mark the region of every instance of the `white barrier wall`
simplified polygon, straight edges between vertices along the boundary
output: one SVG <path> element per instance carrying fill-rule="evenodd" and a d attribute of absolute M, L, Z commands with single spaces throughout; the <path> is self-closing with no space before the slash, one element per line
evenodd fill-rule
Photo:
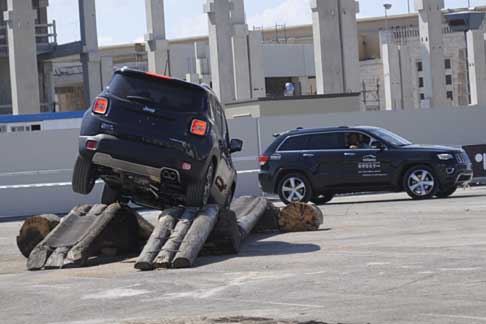
<path fill-rule="evenodd" d="M 245 141 L 243 152 L 234 155 L 234 163 L 239 172 L 237 195 L 260 194 L 257 178 L 258 168 L 257 157 L 274 139 L 272 135 L 277 132 L 298 127 L 318 127 L 350 125 L 367 125 L 385 127 L 417 143 L 452 145 L 460 146 L 465 145 L 486 144 L 486 107 L 478 108 L 430 110 L 399 112 L 362 112 L 331 114 L 281 116 L 258 118 L 239 118 L 228 121 L 232 138 L 239 138 Z M 76 204 L 97 202 L 100 198 L 101 186 L 99 183 L 91 196 L 83 196 L 72 193 L 70 185 L 72 169 L 77 154 L 79 129 L 65 129 L 30 133 L 9 133 L 0 135 L 0 217 L 11 217 L 47 213 L 66 213 Z"/>

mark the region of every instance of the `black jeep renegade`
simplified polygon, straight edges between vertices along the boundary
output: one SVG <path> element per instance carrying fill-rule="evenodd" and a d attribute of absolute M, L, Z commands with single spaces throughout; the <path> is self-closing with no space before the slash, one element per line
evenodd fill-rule
<path fill-rule="evenodd" d="M 81 194 L 90 194 L 97 179 L 102 179 L 105 183 L 102 202 L 107 204 L 116 201 L 126 202 L 131 201 L 139 205 L 161 209 L 170 206 L 181 205 L 200 207 L 210 202 L 225 205 L 229 204 L 235 191 L 236 181 L 236 174 L 230 154 L 240 151 L 243 143 L 239 140 L 230 140 L 224 109 L 214 93 L 209 88 L 159 75 L 124 68 L 117 71 L 109 85 L 96 99 L 91 109 L 86 112 L 83 119 L 79 141 L 79 154 L 75 166 L 72 184 L 74 191 Z"/>
<path fill-rule="evenodd" d="M 301 201 L 306 202 L 326 203 L 339 193 L 350 193 L 376 191 L 406 191 L 413 199 L 426 199 L 435 196 L 444 198 L 453 194 L 459 186 L 469 183 L 473 176 L 472 165 L 466 153 L 461 149 L 448 147 L 415 145 L 388 130 L 372 127 L 340 127 L 321 129 L 296 129 L 276 136 L 277 138 L 260 158 L 261 171 L 259 177 L 263 191 L 270 193 L 277 193 L 284 203 Z"/>

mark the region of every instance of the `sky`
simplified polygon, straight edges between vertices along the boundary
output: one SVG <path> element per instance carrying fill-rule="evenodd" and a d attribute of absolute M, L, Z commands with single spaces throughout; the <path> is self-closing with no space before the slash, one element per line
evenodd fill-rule
<path fill-rule="evenodd" d="M 101 46 L 138 42 L 142 42 L 146 27 L 145 16 L 145 0 L 96 0 L 97 13 L 98 37 Z M 249 27 L 271 27 L 277 24 L 290 26 L 311 23 L 311 12 L 308 0 L 245 0 L 246 12 Z M 167 36 L 168 39 L 207 35 L 207 19 L 202 10 L 204 0 L 165 0 L 165 9 Z M 63 43 L 80 40 L 77 0 L 51 0 L 49 6 L 49 19 L 57 21 L 58 43 Z M 360 17 L 384 16 L 383 3 L 392 3 L 392 8 L 389 12 L 390 15 L 408 12 L 407 0 L 360 0 Z M 468 7 L 468 0 L 445 0 L 447 8 Z M 486 0 L 471 0 L 471 6 L 486 6 Z M 412 11 L 414 0 L 409 0 Z"/>

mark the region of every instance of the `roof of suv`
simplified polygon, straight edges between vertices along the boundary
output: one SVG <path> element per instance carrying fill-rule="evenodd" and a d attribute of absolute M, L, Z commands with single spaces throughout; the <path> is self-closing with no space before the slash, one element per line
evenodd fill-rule
<path fill-rule="evenodd" d="M 165 80 L 170 81 L 179 85 L 194 89 L 195 90 L 202 90 L 208 93 L 215 95 L 214 91 L 206 84 L 200 85 L 195 83 L 189 82 L 179 79 L 164 75 L 154 73 L 150 72 L 146 72 L 134 69 L 131 69 L 127 67 L 123 67 L 116 70 L 115 73 L 122 74 L 127 74 L 125 75 L 133 74 L 150 78 L 162 79 Z"/>
<path fill-rule="evenodd" d="M 338 127 L 316 128 L 308 128 L 306 129 L 302 128 L 298 128 L 290 130 L 288 130 L 279 134 L 278 136 L 285 135 L 305 134 L 309 134 L 317 132 L 326 131 L 340 131 L 347 130 L 351 131 L 356 130 L 365 130 L 378 129 L 378 127 L 368 126 L 355 126 L 351 127 L 347 126 L 342 126 Z"/>

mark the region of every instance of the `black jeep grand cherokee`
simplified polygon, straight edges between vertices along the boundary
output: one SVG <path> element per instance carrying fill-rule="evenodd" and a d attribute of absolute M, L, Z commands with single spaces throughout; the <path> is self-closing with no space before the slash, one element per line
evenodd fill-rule
<path fill-rule="evenodd" d="M 214 93 L 209 88 L 159 75 L 123 68 L 115 73 L 111 82 L 95 101 L 91 109 L 86 112 L 82 123 L 79 141 L 79 155 L 75 165 L 72 184 L 74 191 L 81 194 L 89 194 L 92 190 L 96 180 L 101 178 L 105 183 L 102 202 L 107 204 L 117 201 L 131 201 L 139 205 L 161 209 L 181 204 L 198 207 L 203 206 L 209 202 L 225 205 L 230 204 L 236 185 L 236 174 L 230 154 L 240 151 L 243 143 L 239 140 L 230 141 L 224 109 Z"/>
<path fill-rule="evenodd" d="M 463 150 L 449 147 L 416 145 L 387 130 L 374 127 L 340 127 L 338 128 L 312 129 L 301 129 L 293 130 L 277 136 L 277 138 L 260 158 L 261 171 L 259 177 L 262 189 L 268 193 L 277 193 L 284 203 L 301 201 L 306 202 L 326 203 L 339 193 L 349 193 L 375 191 L 405 191 L 414 199 L 426 199 L 435 196 L 445 198 L 453 194 L 459 186 L 469 183 L 473 176 L 472 166 L 467 155 Z"/>

